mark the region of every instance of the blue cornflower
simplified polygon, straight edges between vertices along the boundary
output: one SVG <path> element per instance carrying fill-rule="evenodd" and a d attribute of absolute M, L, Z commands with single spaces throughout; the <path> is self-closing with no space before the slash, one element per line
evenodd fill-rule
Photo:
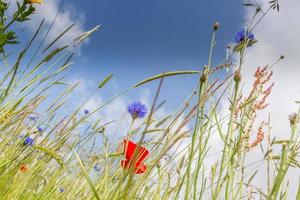
<path fill-rule="evenodd" d="M 249 31 L 241 30 L 243 31 L 239 31 L 235 37 L 235 41 L 238 43 L 245 41 L 246 37 L 249 41 L 253 41 L 255 38 L 254 39 L 254 34 L 251 32 L 247 32 Z"/>
<path fill-rule="evenodd" d="M 37 121 L 38 117 L 36 116 L 29 116 L 29 119 L 33 121 Z"/>
<path fill-rule="evenodd" d="M 127 108 L 128 111 L 131 115 L 133 119 L 140 118 L 144 118 L 147 113 L 147 107 L 143 104 L 139 102 L 134 102 L 130 104 L 129 104 Z"/>
<path fill-rule="evenodd" d="M 89 114 L 90 113 L 89 110 L 85 109 L 84 112 L 84 114 Z"/>
<path fill-rule="evenodd" d="M 66 190 L 62 187 L 58 189 L 60 190 L 59 191 L 62 193 Z"/>
<path fill-rule="evenodd" d="M 34 143 L 34 141 L 31 137 L 27 137 L 24 142 L 24 145 L 33 145 Z"/>
<path fill-rule="evenodd" d="M 93 167 L 95 171 L 99 172 L 101 170 L 99 166 L 96 165 Z"/>
<path fill-rule="evenodd" d="M 38 132 L 40 132 L 40 133 L 44 131 L 44 129 L 40 127 L 37 128 Z"/>

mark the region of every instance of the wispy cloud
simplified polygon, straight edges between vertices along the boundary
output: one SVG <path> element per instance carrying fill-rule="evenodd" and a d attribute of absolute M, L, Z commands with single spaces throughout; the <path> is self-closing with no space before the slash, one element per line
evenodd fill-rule
<path fill-rule="evenodd" d="M 149 90 L 142 90 L 139 95 L 133 98 L 130 94 L 119 97 L 103 107 L 99 112 L 97 112 L 91 116 L 91 120 L 101 119 L 102 124 L 113 122 L 113 123 L 107 126 L 106 133 L 111 137 L 115 139 L 121 138 L 127 134 L 129 130 L 132 121 L 131 116 L 127 113 L 127 105 L 133 101 L 140 101 L 147 106 L 149 114 L 152 105 L 153 97 L 155 93 Z M 105 97 L 105 94 L 101 93 L 94 93 L 91 97 L 91 90 L 95 85 L 95 80 L 89 80 L 82 78 L 76 79 L 70 80 L 70 83 L 80 82 L 80 84 L 76 90 L 75 90 L 73 95 L 76 99 L 76 101 L 72 100 L 72 107 L 76 108 L 85 100 L 90 97 L 88 101 L 85 104 L 83 108 L 88 110 L 91 112 L 106 104 L 111 97 Z M 156 122 L 158 122 L 167 116 L 174 113 L 168 111 L 166 108 L 162 107 L 157 111 L 153 117 L 155 118 Z M 178 119 L 178 123 L 173 126 L 172 130 L 175 131 L 183 119 L 183 115 Z M 136 120 L 134 127 L 138 127 L 145 120 Z M 188 124 L 182 128 L 182 131 L 185 131 L 189 129 Z M 116 96 L 118 93 L 118 88 L 116 85 L 114 90 Z M 155 128 L 152 125 L 149 129 Z"/>
<path fill-rule="evenodd" d="M 76 25 L 64 35 L 62 39 L 57 42 L 60 46 L 72 43 L 74 38 L 78 37 L 80 35 L 84 32 L 84 14 L 79 12 L 74 8 L 66 2 L 60 12 L 59 11 L 62 0 L 47 0 L 42 4 L 35 4 L 36 11 L 34 15 L 32 16 L 30 21 L 26 22 L 31 30 L 35 31 L 43 19 L 45 19 L 45 25 L 49 28 L 56 16 L 56 19 L 51 30 L 48 35 L 46 39 L 46 43 L 50 42 L 58 36 L 71 25 L 74 24 Z M 16 4 L 15 0 L 7 0 L 12 6 L 10 10 L 11 14 Z M 44 34 L 46 33 L 47 29 L 45 29 Z M 59 12 L 59 15 L 56 14 Z"/>

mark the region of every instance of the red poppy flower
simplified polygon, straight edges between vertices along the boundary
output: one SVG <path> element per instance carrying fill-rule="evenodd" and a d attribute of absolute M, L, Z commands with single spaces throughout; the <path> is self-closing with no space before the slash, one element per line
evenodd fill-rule
<path fill-rule="evenodd" d="M 22 164 L 19 169 L 21 173 L 26 173 L 28 169 L 26 165 Z"/>
<path fill-rule="evenodd" d="M 145 172 L 147 168 L 147 167 L 143 162 L 149 154 L 149 151 L 144 147 L 134 143 L 133 142 L 128 140 L 124 140 L 123 143 L 124 148 L 125 156 L 126 159 L 121 161 L 121 165 L 124 169 L 128 169 L 134 166 L 135 172 L 137 174 L 141 174 Z M 133 157 L 135 153 L 136 150 L 140 151 L 136 153 L 137 155 L 136 161 L 134 165 L 133 161 Z"/>

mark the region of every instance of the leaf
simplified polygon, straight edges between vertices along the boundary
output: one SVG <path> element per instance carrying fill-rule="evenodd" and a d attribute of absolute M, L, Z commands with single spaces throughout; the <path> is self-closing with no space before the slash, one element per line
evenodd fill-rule
<path fill-rule="evenodd" d="M 247 183 L 249 185 L 252 181 L 254 177 L 255 177 L 258 172 L 257 170 L 256 170 L 249 179 Z"/>
<path fill-rule="evenodd" d="M 65 64 L 56 71 L 55 74 L 58 74 L 65 70 L 73 64 L 74 63 L 67 63 Z"/>
<path fill-rule="evenodd" d="M 257 98 L 258 97 L 253 97 L 253 98 L 248 100 L 239 107 L 239 109 L 242 109 L 248 105 L 254 102 Z"/>
<path fill-rule="evenodd" d="M 60 156 L 53 151 L 44 147 L 37 145 L 36 144 L 35 148 L 49 155 L 53 158 L 62 166 L 63 166 L 63 162 Z"/>
<path fill-rule="evenodd" d="M 244 41 L 240 43 L 235 46 L 233 50 L 235 52 L 240 52 L 245 46 L 245 42 L 248 42 L 246 41 Z M 254 41 L 247 41 L 249 42 L 248 43 L 246 47 L 247 47 L 251 46 L 257 42 L 257 40 L 252 40 Z"/>
<path fill-rule="evenodd" d="M 155 109 L 155 111 L 159 110 L 166 102 L 166 100 L 163 100 Z"/>
<path fill-rule="evenodd" d="M 256 7 L 256 5 L 251 3 L 245 3 L 241 5 L 246 6 L 252 6 Z"/>
<path fill-rule="evenodd" d="M 160 132 L 165 130 L 163 129 L 150 129 L 145 131 L 144 130 L 144 134 L 156 132 Z"/>
<path fill-rule="evenodd" d="M 271 149 L 265 153 L 264 158 L 265 159 L 269 157 L 269 154 L 273 152 L 273 150 Z"/>
<path fill-rule="evenodd" d="M 99 156 L 104 159 L 109 158 L 115 157 L 122 156 L 125 154 L 123 153 L 115 153 L 115 154 L 101 155 Z"/>
<path fill-rule="evenodd" d="M 291 141 L 289 140 L 276 140 L 271 144 L 283 144 L 281 145 L 285 144 L 285 145 L 289 143 Z"/>
<path fill-rule="evenodd" d="M 20 90 L 20 93 L 24 92 L 26 90 L 36 82 L 41 76 L 39 75 L 37 76 L 36 76 L 31 80 L 27 83 L 27 85 Z"/>
<path fill-rule="evenodd" d="M 70 85 L 68 83 L 57 81 L 49 83 L 51 84 L 64 85 Z"/>
<path fill-rule="evenodd" d="M 113 77 L 113 74 L 109 74 L 99 85 L 98 88 L 100 88 L 104 87 L 107 82 Z"/>
<path fill-rule="evenodd" d="M 62 37 L 70 30 L 76 25 L 74 24 L 73 24 L 70 26 L 59 35 L 41 52 L 44 53 L 46 51 L 52 46 Z"/>
<path fill-rule="evenodd" d="M 298 190 L 296 199 L 300 199 L 300 179 L 299 177 L 298 186 Z"/>
<path fill-rule="evenodd" d="M 49 53 L 43 60 L 43 62 L 48 62 L 56 55 L 68 47 L 68 45 L 65 46 L 61 48 L 58 48 Z"/>
<path fill-rule="evenodd" d="M 7 167 L 5 166 L 11 162 L 10 160 L 7 160 L 3 162 L 0 162 L 0 169 L 3 167 Z"/>
<path fill-rule="evenodd" d="M 133 85 L 133 87 L 138 87 L 145 84 L 146 83 L 151 82 L 151 81 L 166 77 L 170 76 L 174 76 L 186 74 L 198 74 L 201 72 L 197 71 L 174 71 L 172 72 L 167 72 L 160 74 L 156 75 L 141 81 Z"/>
<path fill-rule="evenodd" d="M 92 182 L 86 169 L 82 161 L 76 152 L 74 150 L 74 153 L 76 157 L 77 158 L 80 165 L 81 170 L 83 173 L 94 195 L 97 200 L 100 200 L 100 198 L 93 183 Z"/>
<path fill-rule="evenodd" d="M 85 32 L 79 36 L 74 39 L 74 47 L 78 46 L 80 44 L 87 39 L 90 35 L 99 30 L 100 26 L 101 25 L 97 25 L 97 26 L 90 30 Z"/>
<path fill-rule="evenodd" d="M 156 128 L 162 125 L 163 124 L 173 116 L 170 115 L 164 118 L 155 125 Z"/>

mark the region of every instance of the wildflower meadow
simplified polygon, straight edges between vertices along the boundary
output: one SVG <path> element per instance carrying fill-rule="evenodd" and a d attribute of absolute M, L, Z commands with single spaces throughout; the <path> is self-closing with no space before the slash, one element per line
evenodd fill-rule
<path fill-rule="evenodd" d="M 69 81 L 72 77 L 72 73 L 68 73 L 74 62 L 78 62 L 76 55 L 85 53 L 80 51 L 80 47 L 86 44 L 93 45 L 93 36 L 99 34 L 102 28 L 96 24 L 88 30 L 72 38 L 71 42 L 61 46 L 59 41 L 65 41 L 65 36 L 75 25 L 61 27 L 60 33 L 50 40 L 49 32 L 55 25 L 55 17 L 51 26 L 46 28 L 44 19 L 34 25 L 30 40 L 25 40 L 17 28 L 24 23 L 24 29 L 30 29 L 27 25 L 41 10 L 36 10 L 37 5 L 47 13 L 46 0 L 20 0 L 10 1 L 0 0 L 0 51 L 1 55 L 0 80 L 0 200 L 26 199 L 51 200 L 65 199 L 72 200 L 104 199 L 109 200 L 118 200 L 151 199 L 155 200 L 202 199 L 220 200 L 261 199 L 271 200 L 282 199 L 289 200 L 300 199 L 300 150 L 299 127 L 300 109 L 292 111 L 286 118 L 289 124 L 280 138 L 274 136 L 272 128 L 272 114 L 265 118 L 260 117 L 262 112 L 273 104 L 269 100 L 275 85 L 273 68 L 285 59 L 285 55 L 280 55 L 268 64 L 263 63 L 259 66 L 251 66 L 252 83 L 245 83 L 243 71 L 249 50 L 254 51 L 260 44 L 259 37 L 256 37 L 256 29 L 269 14 L 279 14 L 282 8 L 279 0 L 266 1 L 268 6 L 263 8 L 255 1 L 248 1 L 241 6 L 252 8 L 251 16 L 244 27 L 238 32 L 232 34 L 232 41 L 226 49 L 226 55 L 220 60 L 215 60 L 214 54 L 218 46 L 219 31 L 227 28 L 217 21 L 210 26 L 211 37 L 206 40 L 210 47 L 207 52 L 207 63 L 198 68 L 170 71 L 161 70 L 162 73 L 147 77 L 132 76 L 131 86 L 124 91 L 113 95 L 96 108 L 86 106 L 94 94 L 113 87 L 114 74 L 107 73 L 98 84 L 88 88 L 93 94 L 89 97 L 75 92 L 80 85 Z M 159 114 L 167 102 L 160 99 L 166 80 L 192 77 L 197 77 L 197 83 L 176 109 L 165 115 Z M 101 111 L 121 98 L 149 84 L 153 84 L 154 88 L 150 93 L 150 103 L 130 96 L 130 103 L 123 105 L 126 131 L 114 121 L 107 121 L 101 117 Z M 124 115 L 117 110 L 109 113 L 114 116 Z M 71 106 L 69 98 L 75 98 L 76 106 Z M 119 135 L 110 130 L 110 126 L 115 126 Z M 299 104 L 299 98 L 290 104 Z M 174 85 L 174 93 L 180 93 Z"/>

